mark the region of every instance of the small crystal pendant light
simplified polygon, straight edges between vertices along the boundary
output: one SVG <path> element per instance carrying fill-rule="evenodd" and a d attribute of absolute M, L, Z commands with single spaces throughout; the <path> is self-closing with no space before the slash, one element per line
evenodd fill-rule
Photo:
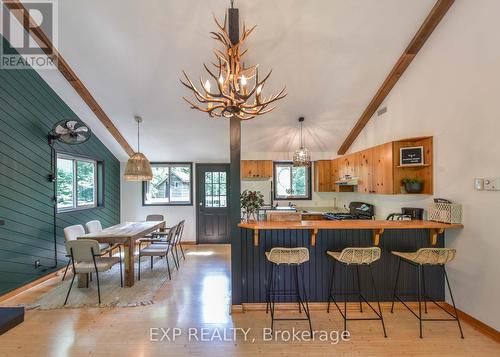
<path fill-rule="evenodd" d="M 294 152 L 293 159 L 293 166 L 300 167 L 300 166 L 304 166 L 309 167 L 311 163 L 311 158 L 309 149 L 304 146 L 303 133 L 303 127 L 304 117 L 300 117 L 298 120 L 300 124 L 300 145 L 299 149 Z"/>

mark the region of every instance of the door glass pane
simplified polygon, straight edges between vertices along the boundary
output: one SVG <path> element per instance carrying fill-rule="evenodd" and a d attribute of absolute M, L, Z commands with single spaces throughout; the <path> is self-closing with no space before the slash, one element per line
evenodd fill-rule
<path fill-rule="evenodd" d="M 220 207 L 222 208 L 227 207 L 227 177 L 226 172 L 206 172 L 205 175 L 205 207 Z"/>
<path fill-rule="evenodd" d="M 208 183 L 212 183 L 212 172 L 206 172 L 205 175 L 205 182 Z"/>
<path fill-rule="evenodd" d="M 213 172 L 213 183 L 219 183 L 219 176 L 220 178 L 219 172 Z"/>
<path fill-rule="evenodd" d="M 94 186 L 95 182 L 95 167 L 94 163 L 85 161 L 76 161 L 77 177 L 76 183 L 77 187 L 77 206 L 93 205 L 95 202 L 95 196 L 94 198 L 95 188 Z"/>
<path fill-rule="evenodd" d="M 73 160 L 58 158 L 57 161 L 57 208 L 64 208 L 73 207 L 73 201 L 74 197 L 73 186 L 74 175 L 73 170 Z"/>

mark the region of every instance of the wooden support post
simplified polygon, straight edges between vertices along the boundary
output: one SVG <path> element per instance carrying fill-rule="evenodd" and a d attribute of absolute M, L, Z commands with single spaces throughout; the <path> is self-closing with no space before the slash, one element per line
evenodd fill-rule
<path fill-rule="evenodd" d="M 378 246 L 380 242 L 380 238 L 383 233 L 384 233 L 384 229 L 382 228 L 380 229 L 373 229 L 372 241 L 374 246 Z"/>
<path fill-rule="evenodd" d="M 444 233 L 444 228 L 437 228 L 439 229 L 434 228 L 430 230 L 430 243 L 433 247 L 434 246 L 437 244 L 437 239 L 440 234 Z"/>
<path fill-rule="evenodd" d="M 318 232 L 318 229 L 313 229 L 311 232 L 311 246 L 315 246 L 316 244 L 316 240 Z"/>
<path fill-rule="evenodd" d="M 256 248 L 259 244 L 259 231 L 258 229 L 254 229 L 253 234 L 254 246 L 256 246 Z"/>

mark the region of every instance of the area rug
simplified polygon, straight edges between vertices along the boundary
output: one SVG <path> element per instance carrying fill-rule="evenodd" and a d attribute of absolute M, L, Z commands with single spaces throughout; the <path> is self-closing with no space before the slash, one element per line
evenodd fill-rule
<path fill-rule="evenodd" d="M 60 282 L 32 303 L 24 306 L 28 309 L 39 309 L 43 310 L 67 308 L 102 307 L 131 307 L 148 305 L 154 303 L 154 298 L 155 294 L 162 285 L 169 283 L 167 264 L 165 259 L 155 258 L 154 261 L 153 269 L 150 268 L 150 260 L 148 256 L 141 259 L 141 281 L 137 280 L 138 265 L 136 258 L 135 269 L 135 282 L 134 286 L 121 288 L 120 283 L 120 276 L 119 265 L 117 264 L 110 270 L 99 274 L 101 297 L 101 304 L 98 303 L 98 297 L 96 279 L 95 274 L 93 274 L 93 281 L 89 281 L 89 288 L 77 288 L 77 277 L 74 282 L 66 305 L 63 304 L 73 275 L 69 271 L 65 281 Z M 177 274 L 173 260 L 170 257 L 169 262 L 172 275 L 173 280 Z"/>

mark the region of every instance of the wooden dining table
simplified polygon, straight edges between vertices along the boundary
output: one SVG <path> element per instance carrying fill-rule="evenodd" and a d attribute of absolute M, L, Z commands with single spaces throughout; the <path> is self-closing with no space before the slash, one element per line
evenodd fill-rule
<path fill-rule="evenodd" d="M 98 241 L 99 243 L 120 244 L 124 244 L 124 262 L 125 266 L 124 277 L 124 284 L 127 288 L 133 286 L 135 282 L 134 263 L 135 249 L 137 240 L 144 237 L 152 232 L 165 227 L 165 221 L 145 221 L 141 222 L 126 222 L 115 225 L 96 233 L 91 233 L 78 237 L 78 239 L 90 239 Z M 83 287 L 87 286 L 88 274 L 78 274 L 78 287 Z"/>

